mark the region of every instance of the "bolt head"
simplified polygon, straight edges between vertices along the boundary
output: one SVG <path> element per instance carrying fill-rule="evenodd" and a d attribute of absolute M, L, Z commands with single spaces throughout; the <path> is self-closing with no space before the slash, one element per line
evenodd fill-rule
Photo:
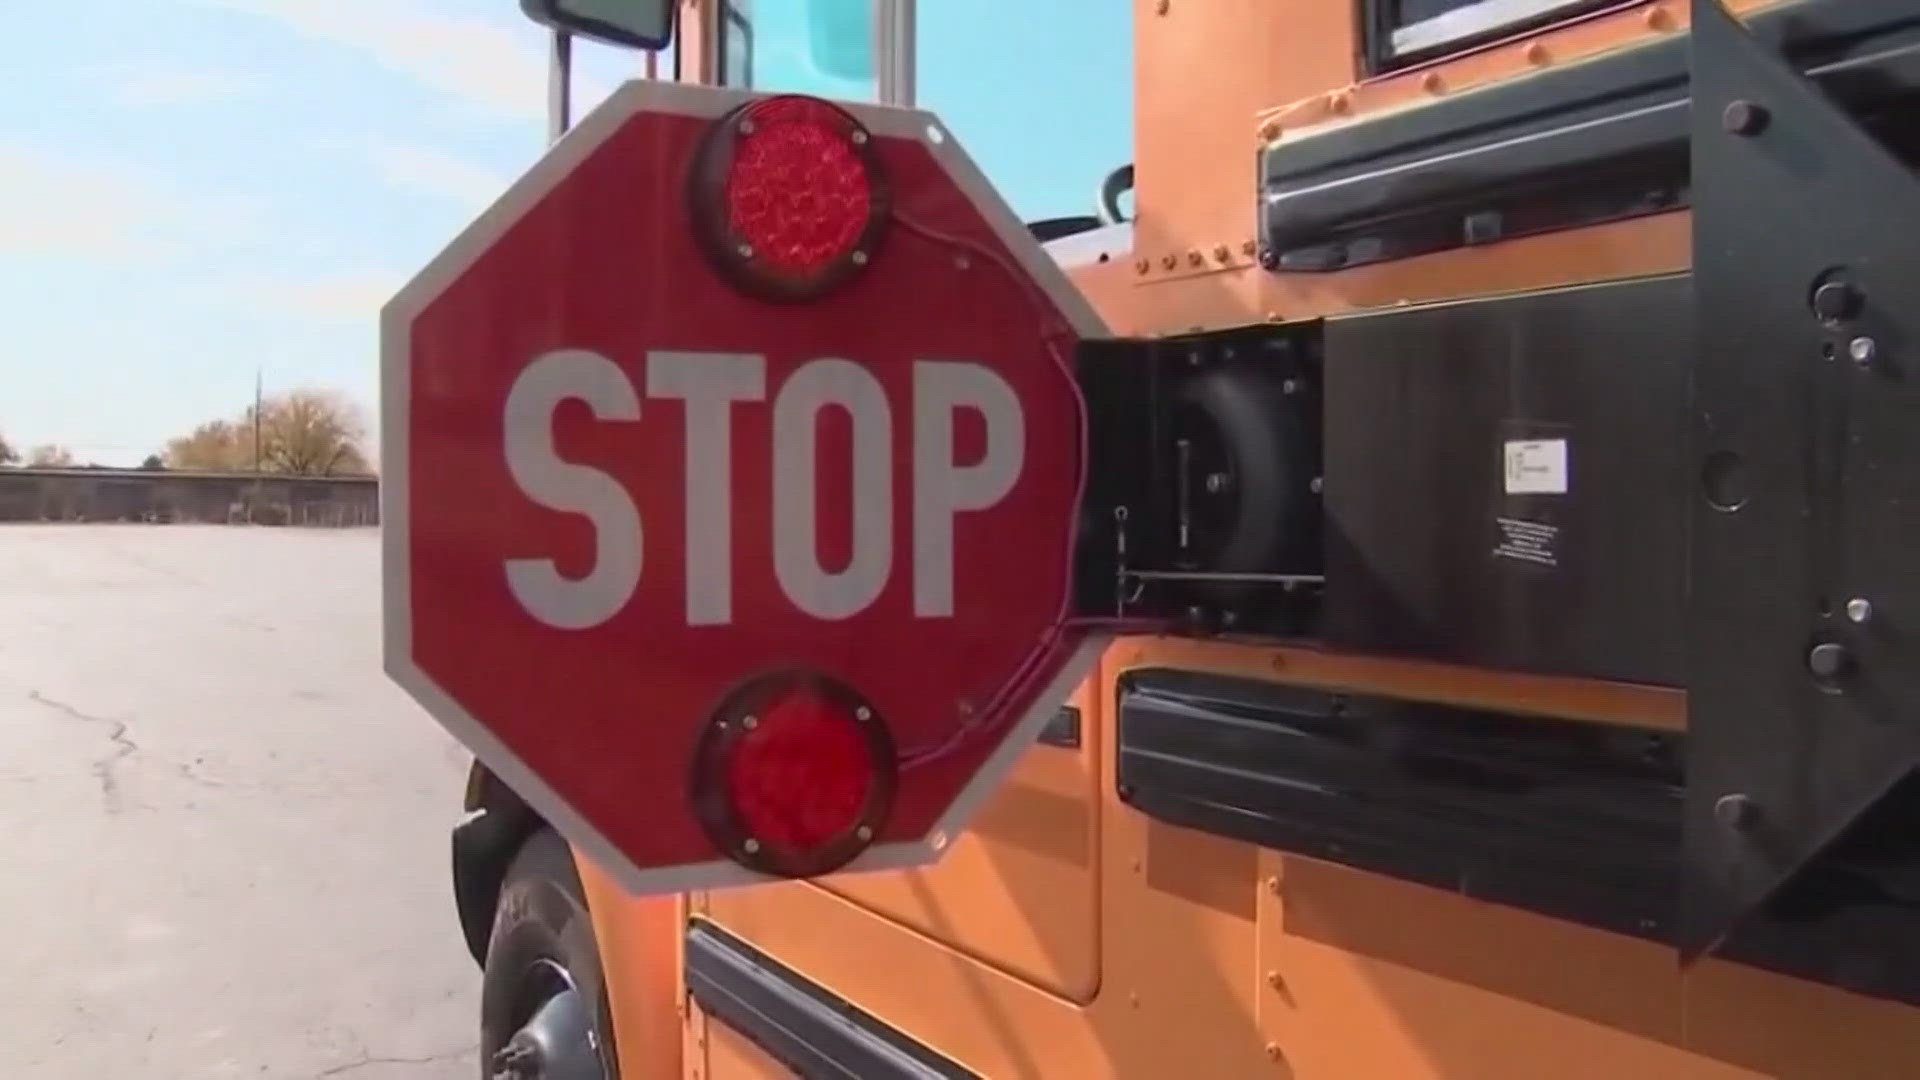
<path fill-rule="evenodd" d="M 754 255 L 754 249 L 751 244 L 744 243 L 737 245 L 736 250 L 740 257 L 751 259 Z"/>
<path fill-rule="evenodd" d="M 1721 797 L 1714 804 L 1713 812 L 1716 820 L 1725 827 L 1737 830 L 1745 830 L 1750 828 L 1758 821 L 1759 807 L 1749 796 L 1739 793 L 1733 793 Z"/>
<path fill-rule="evenodd" d="M 1769 117 L 1768 111 L 1762 106 L 1750 101 L 1736 100 L 1728 105 L 1723 112 L 1723 127 L 1730 133 L 1743 136 L 1750 136 L 1758 134 L 1766 127 Z"/>
<path fill-rule="evenodd" d="M 850 260 L 854 265 L 863 266 L 867 264 L 869 260 L 869 255 L 865 250 L 857 249 L 850 253 Z"/>
<path fill-rule="evenodd" d="M 1877 342 L 1872 337 L 1860 336 L 1849 341 L 1848 350 L 1849 355 L 1858 366 L 1865 367 L 1871 366 L 1877 357 Z"/>
<path fill-rule="evenodd" d="M 856 829 L 856 836 L 863 842 L 872 840 L 873 830 L 871 826 L 863 824 Z"/>
<path fill-rule="evenodd" d="M 758 722 L 756 716 L 750 714 L 743 717 L 741 722 L 742 727 L 746 730 L 751 731 L 756 729 Z"/>
<path fill-rule="evenodd" d="M 869 136 L 864 130 L 856 129 L 849 134 L 850 141 L 856 145 L 864 145 L 868 142 Z"/>
<path fill-rule="evenodd" d="M 749 854 L 754 854 L 760 851 L 761 846 L 759 841 L 755 838 L 749 837 L 744 840 L 742 844 L 742 849 Z"/>
<path fill-rule="evenodd" d="M 1819 286 L 1815 291 L 1812 299 L 1813 309 L 1818 317 L 1827 321 L 1836 321 L 1852 317 L 1858 311 L 1860 298 L 1858 292 L 1849 284 L 1839 281 L 1829 281 Z"/>
<path fill-rule="evenodd" d="M 854 711 L 855 718 L 860 721 L 864 722 L 870 720 L 873 714 L 869 707 L 863 705 L 857 707 Z"/>
<path fill-rule="evenodd" d="M 1840 676 L 1848 669 L 1851 659 L 1845 647 L 1833 641 L 1815 645 L 1809 652 L 1807 662 L 1810 672 L 1819 678 L 1830 679 Z"/>
<path fill-rule="evenodd" d="M 1849 620 L 1857 624 L 1864 624 L 1872 617 L 1872 606 L 1869 600 L 1861 597 L 1849 599 L 1845 606 L 1845 611 Z"/>
<path fill-rule="evenodd" d="M 1216 472 L 1208 475 L 1205 481 L 1205 488 L 1211 494 L 1219 494 L 1229 489 L 1231 485 L 1231 478 L 1228 474 Z"/>
<path fill-rule="evenodd" d="M 753 134 L 756 129 L 754 122 L 750 119 L 742 119 L 737 126 L 737 131 L 740 135 L 744 136 Z"/>

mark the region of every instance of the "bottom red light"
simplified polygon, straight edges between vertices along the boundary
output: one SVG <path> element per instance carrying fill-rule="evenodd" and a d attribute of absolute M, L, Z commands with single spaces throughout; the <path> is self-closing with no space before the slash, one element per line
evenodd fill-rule
<path fill-rule="evenodd" d="M 734 859 L 758 871 L 788 877 L 814 877 L 846 865 L 877 836 L 892 801 L 895 761 L 885 724 L 872 708 L 846 687 L 809 673 L 783 673 L 755 679 L 733 693 L 711 719 L 696 756 L 692 788 L 697 812 L 711 839 Z"/>

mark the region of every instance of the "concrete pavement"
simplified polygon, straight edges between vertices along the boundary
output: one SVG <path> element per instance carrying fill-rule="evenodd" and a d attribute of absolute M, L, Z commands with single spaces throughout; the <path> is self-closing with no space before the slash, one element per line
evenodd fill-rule
<path fill-rule="evenodd" d="M 210 526 L 0 526 L 0 950 L 10 977 L 0 981 L 0 1045 L 9 1074 L 64 1080 L 253 1077 L 440 1080 L 474 1078 L 478 973 L 460 945 L 448 878 L 447 830 L 457 816 L 467 755 L 378 670 L 378 536 L 371 530 L 317 531 Z"/>

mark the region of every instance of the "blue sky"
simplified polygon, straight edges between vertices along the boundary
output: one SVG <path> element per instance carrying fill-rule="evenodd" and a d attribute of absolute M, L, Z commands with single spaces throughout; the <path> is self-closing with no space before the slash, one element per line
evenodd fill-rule
<path fill-rule="evenodd" d="M 376 417 L 378 306 L 540 153 L 544 141 L 545 37 L 510 0 L 73 0 L 23 5 L 9 15 L 8 95 L 0 95 L 0 309 L 8 329 L 0 359 L 0 432 L 18 448 L 57 441 L 84 460 L 130 465 L 203 420 L 233 415 L 250 401 L 257 367 L 269 392 L 305 385 L 342 390 Z M 937 109 L 1025 214 L 1087 213 L 1101 173 L 1128 158 L 1126 5 L 1104 0 L 1065 0 L 1044 12 L 983 21 L 972 4 L 923 0 L 923 40 L 943 42 L 941 55 L 922 59 L 923 101 Z M 576 95 L 588 107 L 641 63 L 636 55 L 583 45 Z M 1099 7 L 1106 49 L 1077 48 L 1070 69 L 1043 50 L 1087 29 L 1075 13 Z M 998 52 L 1022 79 L 979 80 L 973 57 Z M 1041 94 L 1035 79 L 1087 88 L 1083 93 Z M 1037 144 L 1056 148 L 1053 162 L 1033 152 Z"/>

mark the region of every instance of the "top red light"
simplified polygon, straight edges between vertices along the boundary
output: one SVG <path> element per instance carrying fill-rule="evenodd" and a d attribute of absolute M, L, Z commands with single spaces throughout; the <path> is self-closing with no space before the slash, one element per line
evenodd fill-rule
<path fill-rule="evenodd" d="M 709 137 L 695 172 L 693 195 L 696 220 L 704 225 L 710 253 L 738 286 L 769 299 L 805 299 L 822 294 L 862 269 L 872 260 L 885 218 L 886 194 L 869 135 L 851 116 L 827 102 L 807 97 L 783 96 L 758 100 L 726 117 Z"/>

